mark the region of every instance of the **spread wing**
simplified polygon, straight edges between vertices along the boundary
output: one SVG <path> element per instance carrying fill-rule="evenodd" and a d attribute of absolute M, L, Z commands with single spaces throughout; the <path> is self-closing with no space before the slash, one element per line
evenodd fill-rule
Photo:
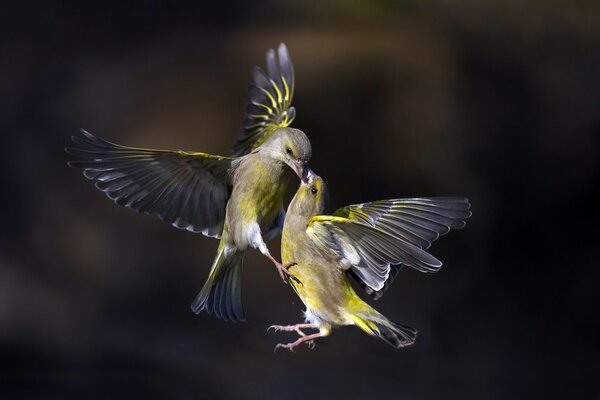
<path fill-rule="evenodd" d="M 368 288 L 367 292 L 380 296 L 382 291 L 387 287 L 397 272 L 395 267 L 390 275 L 391 265 L 403 264 L 424 272 L 436 272 L 441 266 L 441 262 L 425 251 L 433 241 L 450 230 L 464 227 L 464 220 L 471 215 L 469 201 L 463 198 L 414 198 L 377 201 L 344 207 L 336 211 L 333 216 L 314 216 L 309 223 L 309 230 L 315 241 L 334 252 L 343 266 L 350 268 L 352 273 Z"/>
<path fill-rule="evenodd" d="M 95 186 L 119 205 L 127 207 L 141 213 L 158 215 L 162 220 L 176 227 L 194 232 L 200 232 L 207 236 L 219 237 L 223 226 L 226 204 L 230 194 L 230 172 L 235 159 L 200 153 L 132 148 L 109 142 L 82 130 L 80 136 L 73 136 L 72 140 L 78 146 L 65 149 L 67 153 L 79 159 L 69 162 L 69 166 L 82 169 L 85 177 L 95 182 Z"/>
<path fill-rule="evenodd" d="M 294 72 L 290 56 L 285 44 L 281 43 L 276 54 L 275 50 L 271 49 L 266 53 L 267 74 L 260 67 L 255 67 L 253 71 L 253 82 L 250 86 L 249 91 L 250 102 L 246 105 L 245 116 L 237 141 L 233 148 L 234 156 L 240 156 L 249 153 L 260 145 L 278 128 L 289 126 L 295 117 L 295 109 L 291 105 L 294 89 Z"/>
<path fill-rule="evenodd" d="M 452 229 L 462 229 L 466 224 L 465 220 L 471 216 L 469 200 L 465 198 L 451 197 L 435 197 L 433 198 L 416 198 L 384 200 L 348 206 L 336 210 L 333 215 L 343 217 L 372 226 L 388 234 L 406 241 L 425 250 L 429 248 L 432 242 Z"/>

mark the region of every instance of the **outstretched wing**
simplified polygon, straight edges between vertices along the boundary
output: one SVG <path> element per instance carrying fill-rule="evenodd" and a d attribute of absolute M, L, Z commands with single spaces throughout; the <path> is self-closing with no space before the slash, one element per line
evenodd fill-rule
<path fill-rule="evenodd" d="M 409 266 L 423 272 L 436 272 L 441 266 L 441 262 L 425 251 L 433 241 L 450 230 L 464 227 L 464 220 L 471 215 L 469 201 L 463 198 L 414 198 L 377 201 L 344 207 L 336 211 L 333 216 L 314 216 L 309 223 L 316 241 L 333 250 L 343 265 L 348 266 L 360 283 L 366 285 L 367 292 L 375 297 L 380 297 L 383 290 L 387 288 L 397 272 L 397 267 L 390 273 L 392 265 L 401 264 Z"/>
<path fill-rule="evenodd" d="M 294 72 L 290 56 L 285 44 L 281 43 L 276 54 L 275 50 L 271 49 L 266 53 L 267 74 L 260 67 L 255 67 L 253 71 L 253 82 L 250 86 L 249 91 L 250 102 L 246 105 L 245 116 L 237 141 L 233 148 L 234 156 L 240 156 L 249 153 L 260 145 L 278 128 L 289 126 L 295 117 L 295 109 L 291 105 L 294 89 Z"/>
<path fill-rule="evenodd" d="M 69 166 L 82 169 L 85 177 L 95 182 L 95 186 L 118 204 L 146 214 L 156 214 L 164 221 L 178 228 L 201 233 L 207 236 L 219 237 L 223 226 L 226 204 L 230 194 L 230 172 L 234 158 L 216 156 L 200 153 L 133 148 L 114 144 L 82 130 L 82 135 L 71 137 L 77 147 L 68 147 L 65 152 L 80 159 L 69 162 Z"/>
<path fill-rule="evenodd" d="M 465 220 L 471 216 L 469 200 L 465 198 L 455 197 L 434 197 L 432 198 L 414 198 L 383 200 L 347 206 L 336 210 L 333 215 L 343 217 L 372 226 L 388 234 L 406 241 L 425 250 L 429 248 L 432 242 L 452 229 L 462 229 L 466 224 Z"/>

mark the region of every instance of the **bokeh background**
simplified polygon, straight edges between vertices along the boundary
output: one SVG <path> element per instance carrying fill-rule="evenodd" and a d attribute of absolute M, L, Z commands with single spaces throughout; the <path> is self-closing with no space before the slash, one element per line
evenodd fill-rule
<path fill-rule="evenodd" d="M 187 2 L 9 2 L 0 11 L 0 170 L 2 219 L 0 233 L 0 398 L 374 398 L 389 399 L 452 398 L 598 398 L 597 365 L 599 354 L 598 191 L 600 139 L 600 9 L 598 2 L 533 0 L 331 1 Z M 248 323 L 233 324 L 190 312 L 189 304 L 205 280 L 218 242 L 116 206 L 76 171 L 67 168 L 63 149 L 80 127 L 124 145 L 228 154 L 238 131 L 252 66 L 263 65 L 265 51 L 283 41 L 289 46 L 296 72 L 296 126 L 306 132 L 314 145 L 313 168 L 329 182 L 333 207 L 382 198 L 445 195 L 468 195 L 474 213 L 466 228 L 438 240 L 431 251 L 446 264 L 436 276 L 405 270 L 375 307 L 392 319 L 420 329 L 416 345 L 397 351 L 349 326 L 318 342 L 316 350 L 273 354 L 273 346 L 294 336 L 264 332 L 269 324 L 300 322 L 303 306 L 257 251 L 247 257 L 243 287 Z"/>

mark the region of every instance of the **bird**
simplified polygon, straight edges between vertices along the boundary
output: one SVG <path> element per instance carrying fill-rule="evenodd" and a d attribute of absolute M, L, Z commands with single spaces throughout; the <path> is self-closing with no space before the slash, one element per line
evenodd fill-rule
<path fill-rule="evenodd" d="M 280 234 L 285 216 L 283 198 L 293 171 L 302 180 L 313 150 L 305 133 L 290 126 L 295 117 L 295 109 L 291 105 L 295 83 L 292 63 L 286 44 L 280 43 L 277 52 L 272 48 L 266 53 L 267 73 L 257 66 L 253 71 L 253 81 L 249 89 L 250 102 L 246 105 L 245 116 L 231 157 L 214 155 L 198 152 L 159 150 L 129 147 L 109 142 L 82 129 L 81 135 L 71 137 L 76 146 L 65 148 L 66 152 L 78 159 L 68 162 L 69 166 L 82 169 L 85 177 L 95 182 L 95 186 L 117 204 L 145 214 L 157 215 L 164 221 L 178 228 L 220 239 L 216 255 L 205 284 L 191 304 L 192 311 L 198 313 L 204 310 L 226 321 L 245 321 L 245 313 L 241 298 L 241 277 L 244 254 L 248 248 L 255 248 L 272 261 L 282 279 L 297 279 L 288 271 L 289 265 L 284 265 L 272 256 L 265 242 Z"/>
<path fill-rule="evenodd" d="M 303 343 L 314 349 L 315 339 L 328 336 L 335 326 L 354 325 L 370 335 L 381 339 L 396 348 L 412 345 L 418 333 L 414 328 L 393 322 L 365 302 L 350 285 L 350 276 L 356 278 L 372 297 L 381 297 L 403 264 L 422 272 L 437 272 L 443 263 L 426 251 L 432 242 L 452 229 L 459 229 L 465 226 L 465 220 L 471 216 L 469 199 L 458 197 L 416 198 L 382 200 L 347 206 L 337 210 L 331 215 L 323 215 L 328 199 L 327 187 L 322 178 L 309 170 L 288 207 L 281 240 L 281 250 L 283 263 L 293 259 L 295 263 L 290 269 L 302 284 L 292 281 L 291 285 L 306 307 L 305 322 L 292 325 L 271 325 L 268 330 L 295 332 L 299 335 L 297 340 L 288 344 L 279 343 L 275 349 L 284 348 L 292 351 Z M 318 330 L 314 333 L 307 333 L 307 329 Z"/>

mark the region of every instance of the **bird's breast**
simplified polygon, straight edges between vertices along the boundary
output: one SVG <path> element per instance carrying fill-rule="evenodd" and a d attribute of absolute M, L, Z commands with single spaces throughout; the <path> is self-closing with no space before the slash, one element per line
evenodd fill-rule
<path fill-rule="evenodd" d="M 229 218 L 235 219 L 234 224 L 240 221 L 247 223 L 257 222 L 263 230 L 269 226 L 276 217 L 283 205 L 283 199 L 290 177 L 287 169 L 275 162 L 261 159 L 249 159 L 241 166 L 235 177 L 234 187 L 228 208 Z"/>

